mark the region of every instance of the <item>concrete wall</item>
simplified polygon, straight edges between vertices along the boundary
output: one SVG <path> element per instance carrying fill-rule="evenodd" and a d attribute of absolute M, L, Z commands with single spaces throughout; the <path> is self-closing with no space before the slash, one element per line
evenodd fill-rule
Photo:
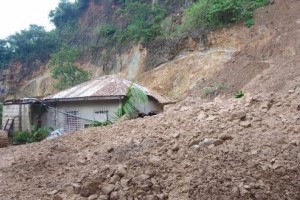
<path fill-rule="evenodd" d="M 83 101 L 77 102 L 73 101 L 67 102 L 57 102 L 54 109 L 48 109 L 46 124 L 44 124 L 52 129 L 65 128 L 67 132 L 72 131 L 78 130 L 86 127 L 94 121 L 104 121 L 108 120 L 112 121 L 114 116 L 118 109 L 121 104 L 120 100 L 100 100 L 96 101 Z M 142 113 L 148 114 L 150 112 L 163 112 L 163 106 L 157 103 L 153 99 L 149 99 L 148 104 L 144 105 L 137 106 L 139 111 Z M 74 128 L 66 126 L 66 114 L 60 113 L 62 112 L 67 113 L 65 112 L 75 111 L 79 112 L 77 116 L 84 119 L 76 119 L 76 123 L 80 123 Z M 74 121 L 75 119 L 70 119 Z M 107 111 L 107 113 L 104 112 Z"/>
<path fill-rule="evenodd" d="M 3 113 L 2 120 L 3 128 L 9 118 L 13 119 L 14 117 L 13 131 L 30 130 L 31 126 L 30 117 L 30 104 L 17 104 L 13 105 L 3 105 Z"/>

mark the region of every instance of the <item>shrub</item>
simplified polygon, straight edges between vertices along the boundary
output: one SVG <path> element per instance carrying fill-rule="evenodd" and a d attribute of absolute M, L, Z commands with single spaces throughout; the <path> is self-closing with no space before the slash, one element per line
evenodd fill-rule
<path fill-rule="evenodd" d="M 239 91 L 237 91 L 234 96 L 236 98 L 241 98 L 245 95 L 243 91 L 241 90 Z"/>
<path fill-rule="evenodd" d="M 124 29 L 126 30 L 121 31 L 118 37 L 120 41 L 133 41 L 137 42 L 139 41 L 143 42 L 147 42 L 162 34 L 162 30 L 161 29 L 160 24 L 165 17 L 166 12 L 165 9 L 157 5 L 152 6 L 151 4 L 136 2 L 126 2 L 124 8 L 120 9 L 119 12 L 128 22 L 128 26 Z"/>
<path fill-rule="evenodd" d="M 25 130 L 27 131 L 22 131 L 15 133 L 14 134 L 13 141 L 18 144 L 30 143 L 37 142 L 44 140 L 49 134 L 49 132 L 48 128 L 43 127 L 39 128 L 32 126 L 32 130 L 31 131 Z"/>
<path fill-rule="evenodd" d="M 195 3 L 189 8 L 185 11 L 183 19 L 184 19 L 184 23 L 181 28 L 184 32 L 191 29 L 204 28 L 202 27 L 211 28 L 227 25 L 239 21 L 243 19 L 245 20 L 245 24 L 249 27 L 254 24 L 253 15 L 253 11 L 259 7 L 263 6 L 269 3 L 269 0 L 200 0 Z"/>
<path fill-rule="evenodd" d="M 108 120 L 103 122 L 95 120 L 91 125 L 93 127 L 97 127 L 106 126 L 111 124 L 113 123 Z"/>

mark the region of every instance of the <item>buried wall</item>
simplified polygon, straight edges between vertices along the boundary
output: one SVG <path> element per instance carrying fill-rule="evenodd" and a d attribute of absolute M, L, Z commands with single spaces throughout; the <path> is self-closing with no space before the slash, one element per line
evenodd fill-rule
<path fill-rule="evenodd" d="M 30 104 L 9 104 L 5 105 L 4 103 L 3 107 L 3 111 L 2 122 L 4 128 L 6 124 L 9 119 L 13 119 L 13 126 L 11 130 L 14 132 L 16 131 L 29 130 L 31 129 L 31 125 L 30 120 L 31 119 L 30 114 Z"/>

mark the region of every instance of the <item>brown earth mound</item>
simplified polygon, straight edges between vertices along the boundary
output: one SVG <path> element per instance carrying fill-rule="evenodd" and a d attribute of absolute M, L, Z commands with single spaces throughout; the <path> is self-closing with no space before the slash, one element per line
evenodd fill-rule
<path fill-rule="evenodd" d="M 253 93 L 261 93 L 273 91 L 276 92 L 285 92 L 300 87 L 300 43 L 299 45 L 300 37 L 300 0 L 275 0 L 268 6 L 258 9 L 255 13 L 255 25 L 247 30 L 243 28 L 235 30 L 243 39 L 244 42 L 239 52 L 220 70 L 213 76 L 210 79 L 200 82 L 197 88 L 191 92 L 191 94 L 201 90 L 202 88 L 216 84 L 225 84 L 231 87 L 227 90 L 223 92 L 231 94 L 242 89 L 245 91 Z M 216 35 L 217 44 L 214 44 L 214 38 L 209 38 L 211 43 L 218 46 L 223 43 L 227 44 L 227 41 L 222 41 L 222 32 Z M 229 38 L 226 34 L 225 39 Z"/>
<path fill-rule="evenodd" d="M 251 97 L 249 93 L 241 99 L 222 100 L 218 98 L 209 103 L 204 103 L 200 98 L 194 99 L 190 98 L 171 108 L 163 114 L 151 117 L 122 122 L 111 126 L 87 129 L 55 140 L 28 145 L 16 146 L 0 149 L 0 199 L 131 199 L 169 199 L 173 200 L 198 199 L 287 199 L 296 200 L 300 198 L 300 89 L 283 96 L 272 95 Z"/>

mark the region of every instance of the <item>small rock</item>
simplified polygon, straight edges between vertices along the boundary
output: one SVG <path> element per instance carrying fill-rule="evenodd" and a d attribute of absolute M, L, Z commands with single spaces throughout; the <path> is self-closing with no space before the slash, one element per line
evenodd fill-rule
<path fill-rule="evenodd" d="M 292 89 L 287 92 L 290 94 L 296 93 L 295 92 L 295 90 Z"/>
<path fill-rule="evenodd" d="M 220 139 L 224 141 L 228 140 L 232 140 L 234 138 L 232 136 L 225 134 L 224 134 L 220 136 Z"/>
<path fill-rule="evenodd" d="M 89 196 L 97 193 L 98 189 L 98 187 L 99 183 L 95 182 L 91 182 L 91 183 L 86 184 L 82 187 L 80 191 L 80 195 L 84 197 L 89 197 Z"/>
<path fill-rule="evenodd" d="M 123 188 L 128 186 L 129 182 L 129 179 L 126 179 L 122 178 L 120 182 L 120 183 Z"/>
<path fill-rule="evenodd" d="M 179 144 L 177 143 L 176 142 L 172 148 L 173 151 L 178 151 L 179 149 Z"/>
<path fill-rule="evenodd" d="M 195 139 L 197 140 L 193 140 L 189 143 L 189 147 L 193 146 L 194 145 L 198 145 L 200 141 L 199 139 Z"/>
<path fill-rule="evenodd" d="M 54 195 L 58 193 L 60 191 L 56 190 L 54 190 L 46 193 L 49 195 Z"/>
<path fill-rule="evenodd" d="M 110 153 L 114 151 L 114 148 L 113 147 L 109 147 L 107 150 L 108 153 Z"/>
<path fill-rule="evenodd" d="M 54 200 L 63 200 L 63 196 L 62 198 L 60 195 L 56 195 L 51 199 Z"/>
<path fill-rule="evenodd" d="M 111 193 L 110 196 L 110 200 L 118 200 L 119 198 L 119 196 L 117 191 L 115 191 Z"/>
<path fill-rule="evenodd" d="M 162 161 L 160 157 L 156 156 L 150 156 L 150 159 L 149 157 L 148 162 L 154 165 L 158 166 L 162 164 Z"/>
<path fill-rule="evenodd" d="M 240 127 L 241 126 L 245 128 L 251 127 L 251 123 L 248 121 L 241 121 L 240 123 Z"/>
<path fill-rule="evenodd" d="M 77 162 L 78 165 L 85 165 L 86 164 L 86 160 L 84 159 L 78 159 Z"/>
<path fill-rule="evenodd" d="M 121 165 L 120 164 L 115 172 L 115 174 L 121 177 L 122 177 L 126 174 L 127 170 L 126 172 L 126 167 Z"/>
<path fill-rule="evenodd" d="M 98 198 L 98 200 L 108 200 L 109 198 L 109 196 L 105 195 L 100 195 Z"/>
<path fill-rule="evenodd" d="M 171 137 L 177 139 L 180 137 L 180 133 L 176 133 L 178 132 L 174 133 Z"/>
<path fill-rule="evenodd" d="M 197 119 L 201 121 L 202 120 L 206 118 L 208 116 L 206 114 L 202 112 L 202 113 L 199 114 L 197 118 Z"/>
<path fill-rule="evenodd" d="M 112 178 L 111 176 L 110 183 L 114 184 L 119 181 L 120 181 L 121 178 L 117 175 L 114 175 Z"/>
<path fill-rule="evenodd" d="M 97 200 L 98 198 L 98 194 L 94 194 L 90 196 L 89 195 L 88 200 Z"/>
<path fill-rule="evenodd" d="M 112 184 L 106 184 L 101 187 L 101 192 L 102 190 L 103 194 L 108 195 L 114 190 L 114 185 Z"/>
<path fill-rule="evenodd" d="M 140 183 L 150 178 L 150 176 L 146 174 L 142 174 L 138 176 L 133 178 L 132 181 L 136 183 Z"/>
<path fill-rule="evenodd" d="M 200 141 L 199 146 L 208 146 L 212 145 L 216 146 L 220 145 L 225 141 L 218 139 L 206 138 L 201 142 Z"/>

